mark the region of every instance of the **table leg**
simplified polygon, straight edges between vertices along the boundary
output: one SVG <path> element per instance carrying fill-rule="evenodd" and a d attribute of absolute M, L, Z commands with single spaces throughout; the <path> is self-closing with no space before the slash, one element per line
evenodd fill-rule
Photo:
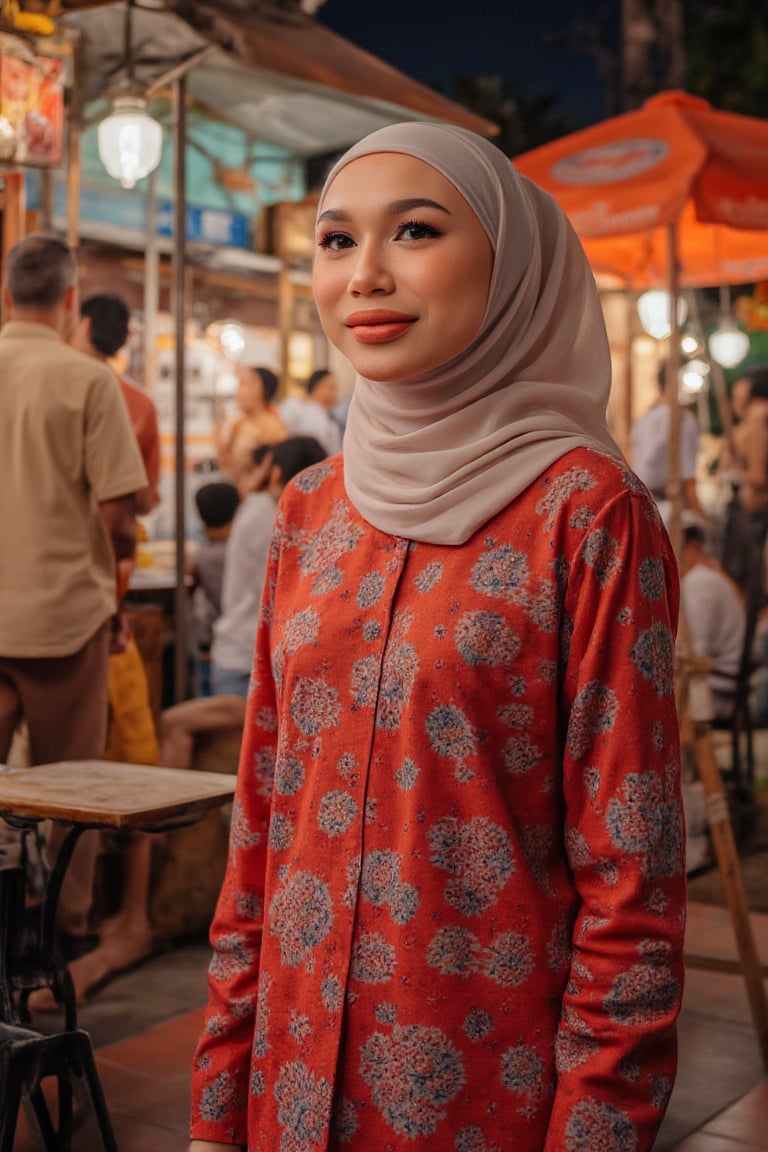
<path fill-rule="evenodd" d="M 31 948 L 21 937 L 23 927 L 11 945 L 14 962 L 15 983 L 20 987 L 20 1023 L 28 1024 L 30 1020 L 27 1004 L 30 993 L 38 987 L 50 987 L 55 999 L 63 1007 L 66 1031 L 74 1031 L 77 1027 L 76 995 L 68 966 L 57 943 L 56 923 L 57 910 L 66 871 L 79 838 L 86 829 L 82 826 L 72 825 L 67 830 L 56 857 L 46 877 L 36 942 Z M 7 822 L 23 830 L 29 829 L 29 822 L 6 816 Z M 18 916 L 19 921 L 28 924 L 28 917 Z"/>

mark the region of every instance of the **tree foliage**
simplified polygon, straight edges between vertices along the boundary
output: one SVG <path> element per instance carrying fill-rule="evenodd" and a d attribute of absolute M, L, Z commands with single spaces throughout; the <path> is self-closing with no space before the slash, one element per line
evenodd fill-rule
<path fill-rule="evenodd" d="M 687 89 L 721 109 L 738 113 L 768 118 L 768 0 L 687 0 L 684 6 L 687 59 Z"/>
<path fill-rule="evenodd" d="M 455 77 L 449 94 L 451 98 L 476 113 L 499 124 L 500 132 L 493 142 L 508 156 L 513 156 L 566 135 L 577 127 L 559 108 L 559 95 L 551 94 L 533 98 L 519 96 L 515 83 L 511 78 L 497 75 L 472 75 L 460 74 Z"/>

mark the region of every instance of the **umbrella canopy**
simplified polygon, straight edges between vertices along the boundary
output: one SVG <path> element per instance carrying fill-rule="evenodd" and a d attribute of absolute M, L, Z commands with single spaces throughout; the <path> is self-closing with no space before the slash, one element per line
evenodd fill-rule
<path fill-rule="evenodd" d="M 595 271 L 611 274 L 638 288 L 669 283 L 668 227 L 676 226 L 676 251 L 680 284 L 691 287 L 725 283 L 740 283 L 768 276 L 768 220 L 768 122 L 716 110 L 702 99 L 678 91 L 662 93 L 648 100 L 641 109 L 614 118 L 514 158 L 516 167 L 556 197 L 580 236 Z"/>
<path fill-rule="evenodd" d="M 667 363 L 667 394 L 671 405 L 669 493 L 672 502 L 670 530 L 678 554 L 681 542 L 680 415 L 675 381 L 679 365 L 679 327 L 677 298 L 680 287 L 741 282 L 768 274 L 768 227 L 768 122 L 716 110 L 703 100 L 679 91 L 661 93 L 647 101 L 641 109 L 613 118 L 515 158 L 515 166 L 556 198 L 582 239 L 595 272 L 611 272 L 636 288 L 660 283 L 669 286 L 672 335 Z"/>

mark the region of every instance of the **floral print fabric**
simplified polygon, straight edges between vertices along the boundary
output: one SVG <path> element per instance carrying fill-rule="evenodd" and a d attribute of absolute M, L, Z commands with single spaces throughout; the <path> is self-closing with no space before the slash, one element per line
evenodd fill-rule
<path fill-rule="evenodd" d="M 675 1070 L 675 1021 L 681 999 L 684 877 L 673 644 L 678 592 L 674 560 L 654 504 L 630 472 L 598 453 L 582 448 L 569 453 L 462 547 L 417 544 L 378 532 L 362 520 L 345 498 L 340 457 L 304 472 L 286 491 L 278 511 L 259 629 L 233 819 L 229 865 L 213 927 L 208 1014 L 194 1063 L 192 1133 L 197 1138 L 247 1145 L 249 1152 L 411 1148 L 463 1152 L 648 1152 L 666 1106 Z"/>

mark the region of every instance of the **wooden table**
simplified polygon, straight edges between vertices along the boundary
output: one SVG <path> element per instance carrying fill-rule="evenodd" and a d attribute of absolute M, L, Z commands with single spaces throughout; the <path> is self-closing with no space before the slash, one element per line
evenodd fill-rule
<path fill-rule="evenodd" d="M 14 823 L 18 821 L 33 822 L 50 819 L 73 824 L 82 828 L 139 829 L 153 831 L 196 821 L 206 810 L 231 800 L 236 777 L 222 774 L 93 760 L 60 762 L 26 769 L 0 772 L 0 815 Z"/>
<path fill-rule="evenodd" d="M 32 988 L 48 985 L 65 1011 L 65 1033 L 73 1033 L 77 1026 L 75 994 L 68 966 L 58 950 L 55 928 L 57 906 L 66 869 L 79 836 L 88 829 L 159 831 L 195 822 L 208 810 L 233 798 L 235 776 L 95 760 L 60 762 L 32 768 L 0 772 L 0 815 L 14 826 L 29 830 L 42 820 L 52 819 L 70 826 L 47 878 L 42 908 L 31 944 L 24 909 L 23 869 L 17 867 L 6 871 L 3 878 L 13 882 L 14 899 L 3 899 L 4 924 L 0 924 L 0 939 L 10 951 L 0 957 L 4 979 L 0 1018 L 6 1025 L 29 1024 L 25 1000 Z M 59 1126 L 64 1146 L 69 1147 L 72 1116 L 72 1084 L 61 1070 L 59 1090 Z M 106 1127 L 105 1147 L 116 1150 L 97 1072 L 93 1066 L 91 1089 L 104 1112 L 101 1123 Z"/>
<path fill-rule="evenodd" d="M 232 799 L 236 778 L 231 775 L 93 760 L 60 762 L 26 769 L 0 772 L 0 815 L 15 828 L 29 829 L 47 818 L 71 825 L 46 880 L 37 944 L 23 977 L 25 988 L 48 984 L 65 1010 L 65 1026 L 69 1029 L 77 1027 L 75 998 L 67 965 L 58 950 L 56 934 L 56 915 L 63 880 L 78 838 L 88 829 L 136 830 L 159 832 L 196 822 L 208 810 Z M 15 924 L 6 925 L 21 971 L 24 948 L 18 941 L 13 945 Z"/>

